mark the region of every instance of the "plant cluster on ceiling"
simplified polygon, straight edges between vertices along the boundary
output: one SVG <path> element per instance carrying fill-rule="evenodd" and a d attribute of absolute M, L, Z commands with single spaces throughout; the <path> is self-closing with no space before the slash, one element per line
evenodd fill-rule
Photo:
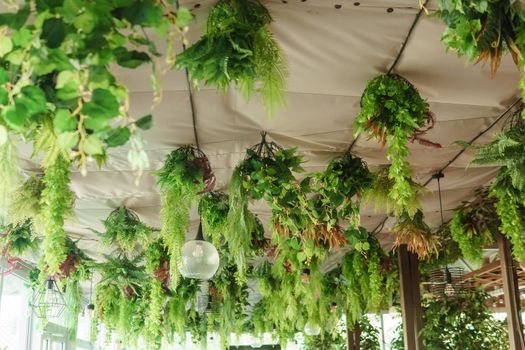
<path fill-rule="evenodd" d="M 172 40 L 183 33 L 181 29 L 193 18 L 187 9 L 181 9 L 176 12 L 172 9 L 173 1 L 90 1 L 68 0 L 50 1 L 44 0 L 28 1 L 5 1 L 7 9 L 0 17 L 0 224 L 9 224 L 6 217 L 10 194 L 19 184 L 21 176 L 17 163 L 16 143 L 20 141 L 33 142 L 33 158 L 43 153 L 41 160 L 44 187 L 39 198 L 38 233 L 44 236 L 44 260 L 49 274 L 57 273 L 66 256 L 67 244 L 63 227 L 66 216 L 72 209 L 73 200 L 68 189 L 70 167 L 74 163 L 84 175 L 88 166 L 88 160 L 93 159 L 100 165 L 106 161 L 108 149 L 130 143 L 128 157 L 132 168 L 139 173 L 149 164 L 143 148 L 144 142 L 139 130 L 151 128 L 151 114 L 138 119 L 129 113 L 129 92 L 127 87 L 117 80 L 109 66 L 116 66 L 133 69 L 147 63 L 153 67 L 153 76 L 160 56 L 155 44 L 146 34 L 145 29 L 151 29 L 159 36 L 167 39 L 167 57 L 174 57 Z"/>
<path fill-rule="evenodd" d="M 433 350 L 477 349 L 488 350 L 505 350 L 509 349 L 507 329 L 505 323 L 494 318 L 487 305 L 488 295 L 483 291 L 475 289 L 460 294 L 442 298 L 428 298 L 423 301 L 423 328 L 420 334 L 426 349 Z M 404 350 L 404 344 L 402 332 L 402 325 L 397 330 L 398 335 L 390 345 L 393 350 Z"/>
<path fill-rule="evenodd" d="M 267 8 L 258 0 L 219 0 L 212 8 L 208 16 L 203 36 L 194 44 L 178 55 L 175 64 L 178 69 L 186 69 L 197 87 L 200 82 L 213 86 L 222 91 L 227 91 L 232 82 L 248 100 L 257 90 L 260 94 L 261 99 L 269 115 L 274 115 L 277 106 L 286 104 L 285 91 L 287 70 L 286 61 L 281 50 L 269 29 L 269 25 L 273 20 Z"/>
<path fill-rule="evenodd" d="M 521 1 L 490 0 L 473 1 L 469 0 L 439 0 L 437 15 L 443 20 L 447 27 L 442 36 L 442 41 L 448 49 L 456 51 L 459 56 L 466 56 L 469 61 L 477 63 L 490 61 L 490 66 L 493 77 L 496 74 L 504 54 L 510 53 L 516 65 L 523 71 L 523 55 L 525 42 L 523 38 L 525 27 L 525 8 Z M 522 74 L 521 88 L 523 93 L 525 85 L 524 74 Z"/>

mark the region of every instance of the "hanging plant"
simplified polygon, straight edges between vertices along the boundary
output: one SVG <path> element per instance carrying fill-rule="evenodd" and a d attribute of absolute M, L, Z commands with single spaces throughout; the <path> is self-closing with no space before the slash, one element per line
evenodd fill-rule
<path fill-rule="evenodd" d="M 206 321 L 206 318 L 198 316 L 196 308 L 197 294 L 201 290 L 200 281 L 193 279 L 182 278 L 175 291 L 169 292 L 165 308 L 163 320 L 163 327 L 164 335 L 169 339 L 174 339 L 174 335 L 178 335 L 179 339 L 186 339 L 186 335 L 188 331 L 191 333 L 192 339 L 196 342 L 206 339 L 207 328 L 201 329 L 202 321 Z"/>
<path fill-rule="evenodd" d="M 481 1 L 477 2 L 462 0 L 439 0 L 438 5 L 439 10 L 437 14 L 445 23 L 447 27 L 443 33 L 442 40 L 446 47 L 457 52 L 458 56 L 467 56 L 468 60 L 476 63 L 490 61 L 491 70 L 493 77 L 499 68 L 503 55 L 509 51 L 516 65 L 520 66 L 522 61 L 523 41 L 520 37 L 523 29 L 523 7 L 520 1 Z"/>
<path fill-rule="evenodd" d="M 388 178 L 394 182 L 388 197 L 400 207 L 409 207 L 414 203 L 416 195 L 415 189 L 411 184 L 412 173 L 407 159 L 409 152 L 406 142 L 416 140 L 422 144 L 437 147 L 442 147 L 423 138 L 423 134 L 434 126 L 434 115 L 430 112 L 428 103 L 422 99 L 415 87 L 399 75 L 381 75 L 369 81 L 361 98 L 361 110 L 357 116 L 354 124 L 356 136 L 364 132 L 371 138 L 375 138 L 383 145 L 388 145 L 387 157 L 391 162 L 388 171 Z M 408 212 L 410 216 L 416 212 Z"/>
<path fill-rule="evenodd" d="M 181 262 L 181 251 L 190 223 L 190 209 L 197 200 L 199 194 L 211 191 L 215 184 L 215 178 L 208 160 L 204 153 L 194 146 L 186 145 L 170 153 L 167 157 L 163 167 L 155 173 L 158 178 L 161 194 L 161 227 L 160 235 L 170 254 L 170 268 L 171 284 L 174 289 L 178 282 L 180 275 L 178 268 Z"/>
<path fill-rule="evenodd" d="M 56 160 L 51 167 L 45 169 L 43 180 L 45 187 L 42 191 L 40 202 L 41 210 L 37 222 L 42 224 L 43 246 L 43 254 L 42 261 L 45 261 L 45 271 L 50 275 L 57 274 L 60 270 L 60 266 L 65 260 L 67 256 L 66 234 L 64 228 L 65 219 L 73 215 L 73 207 L 75 199 L 75 194 L 69 189 L 69 171 L 70 161 L 60 156 Z"/>
<path fill-rule="evenodd" d="M 331 161 L 328 165 L 325 171 L 318 173 L 313 176 L 310 184 L 311 190 L 319 196 L 321 208 L 334 207 L 338 209 L 337 218 L 341 220 L 349 220 L 351 225 L 358 228 L 360 224 L 360 206 L 359 200 L 363 193 L 371 187 L 372 183 L 372 176 L 366 164 L 362 159 L 347 152 L 342 156 Z"/>
<path fill-rule="evenodd" d="M 116 246 L 126 254 L 130 254 L 137 251 L 137 245 L 144 247 L 148 245 L 152 238 L 152 235 L 156 230 L 144 224 L 134 212 L 125 207 L 119 207 L 112 211 L 106 219 L 102 221 L 102 222 L 106 230 L 103 234 L 96 231 L 93 231 L 102 236 L 102 244 L 109 246 Z"/>
<path fill-rule="evenodd" d="M 10 137 L 7 132 L 7 129 L 0 124 L 0 225 L 4 225 L 8 223 L 8 210 L 11 193 L 18 187 L 20 180 L 20 170 L 17 163 L 18 162 L 15 142 Z"/>
<path fill-rule="evenodd" d="M 132 344 L 136 342 L 144 329 L 144 321 L 146 312 L 148 305 L 144 289 L 148 282 L 148 276 L 143 268 L 138 265 L 143 257 L 140 255 L 130 260 L 124 256 L 111 257 L 105 255 L 106 261 L 97 265 L 96 270 L 101 274 L 101 279 L 95 289 L 95 310 L 96 314 L 93 320 L 94 323 L 102 322 L 110 336 L 113 331 L 117 332 L 124 344 Z"/>
<path fill-rule="evenodd" d="M 208 16 L 205 32 L 202 38 L 193 45 L 177 56 L 176 67 L 180 69 L 187 69 L 191 78 L 198 87 L 199 81 L 223 91 L 227 91 L 232 81 L 247 99 L 251 97 L 255 91 L 259 91 L 264 105 L 269 115 L 273 115 L 277 106 L 284 105 L 286 101 L 285 94 L 287 69 L 285 59 L 282 52 L 269 29 L 272 18 L 266 7 L 258 0 L 219 0 L 212 8 Z"/>
<path fill-rule="evenodd" d="M 372 173 L 373 179 L 372 185 L 368 191 L 365 191 L 363 199 L 364 203 L 369 205 L 373 205 L 376 211 L 382 210 L 384 212 L 388 214 L 392 212 L 397 216 L 399 216 L 406 212 L 413 216 L 421 207 L 421 206 L 416 196 L 412 197 L 403 205 L 398 201 L 394 200 L 390 195 L 395 185 L 395 181 L 389 176 L 389 167 L 386 168 L 382 168 Z M 410 192 L 419 193 L 425 191 L 425 188 L 419 185 L 410 179 L 409 178 L 408 183 L 410 187 Z"/>
<path fill-rule="evenodd" d="M 7 270 L 2 272 L 4 274 L 8 274 L 17 268 L 17 263 L 22 261 L 21 258 L 26 252 L 36 252 L 39 245 L 39 241 L 33 231 L 32 222 L 29 220 L 17 225 L 10 224 L 2 229 L 3 233 L 0 233 L 0 247 L 1 257 L 4 258 L 9 267 Z"/>
<path fill-rule="evenodd" d="M 469 260 L 476 262 L 481 262 L 483 257 L 483 248 L 488 245 L 494 243 L 494 234 L 496 234 L 501 223 L 498 217 L 494 206 L 495 202 L 495 198 L 489 197 L 489 189 L 480 189 L 476 190 L 474 199 L 469 202 L 464 202 L 455 212 L 450 225 L 450 230 L 452 237 L 458 244 L 464 257 Z"/>
<path fill-rule="evenodd" d="M 60 152 L 65 152 L 65 158 L 72 159 L 85 173 L 88 158 L 93 157 L 100 163 L 105 161 L 107 148 L 121 146 L 131 140 L 132 146 L 128 157 L 133 168 L 138 171 L 148 165 L 147 156 L 142 148 L 143 141 L 137 129 L 151 126 L 151 115 L 138 120 L 129 115 L 129 93 L 127 88 L 119 83 L 109 67 L 113 65 L 134 69 L 146 63 L 153 63 L 159 53 L 154 42 L 145 34 L 144 29 L 150 29 L 168 42 L 168 60 L 173 61 L 173 47 L 171 40 L 182 33 L 180 27 L 185 26 L 192 17 L 188 10 L 182 9 L 176 14 L 165 1 L 109 2 L 104 4 L 62 0 L 40 3 L 35 7 L 32 1 L 27 0 L 11 4 L 15 12 L 0 13 L 0 84 L 0 134 L 21 135 L 32 141 L 47 143 L 44 165 L 51 166 Z"/>
<path fill-rule="evenodd" d="M 226 193 L 220 192 L 210 192 L 202 195 L 199 204 L 199 210 L 204 231 L 209 235 L 214 246 L 219 248 L 222 244 L 223 236 L 226 235 L 228 221 L 227 220 L 230 208 L 229 203 L 229 197 Z"/>
<path fill-rule="evenodd" d="M 396 239 L 394 243 L 394 248 L 404 244 L 407 246 L 407 250 L 418 255 L 419 259 L 428 259 L 439 254 L 440 243 L 436 234 L 435 236 L 424 220 L 423 212 L 419 211 L 411 217 L 411 216 L 405 213 L 399 217 L 393 229 L 396 235 Z"/>
<path fill-rule="evenodd" d="M 45 185 L 43 181 L 43 177 L 40 175 L 34 175 L 30 177 L 12 193 L 9 199 L 9 222 L 13 224 L 19 224 L 29 220 L 33 222 L 37 221 L 42 208 L 41 198 Z"/>
<path fill-rule="evenodd" d="M 510 239 L 514 256 L 519 261 L 525 260 L 525 241 L 523 237 L 524 224 L 523 220 L 525 208 L 525 180 L 523 173 L 525 166 L 525 122 L 521 117 L 521 109 L 511 116 L 501 132 L 494 135 L 494 141 L 478 148 L 473 163 L 478 164 L 491 164 L 500 166 L 496 179 L 490 187 L 490 196 L 496 199 L 494 205 L 498 216 L 501 223 L 499 227 L 500 232 Z"/>
<path fill-rule="evenodd" d="M 150 275 L 148 288 L 149 294 L 148 306 L 145 322 L 145 328 L 144 333 L 149 343 L 159 343 L 162 333 L 162 322 L 164 306 L 166 299 L 166 291 L 168 290 L 169 278 L 169 255 L 166 249 L 160 240 L 156 240 L 148 246 L 145 252 L 145 264 L 146 272 Z"/>

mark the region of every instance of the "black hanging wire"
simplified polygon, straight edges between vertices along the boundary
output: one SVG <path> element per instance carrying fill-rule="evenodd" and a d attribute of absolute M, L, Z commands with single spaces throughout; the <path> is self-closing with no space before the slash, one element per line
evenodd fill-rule
<path fill-rule="evenodd" d="M 442 171 L 439 171 L 433 175 L 433 178 L 437 180 L 438 188 L 439 203 L 441 222 L 442 227 L 444 224 L 443 206 L 442 201 L 442 194 L 440 182 L 441 179 L 444 178 L 444 175 Z"/>
<path fill-rule="evenodd" d="M 190 77 L 189 72 L 187 68 L 184 68 L 185 76 L 188 89 L 188 93 L 190 105 L 192 119 L 192 123 L 195 142 L 196 147 L 200 149 L 200 145 L 197 127 L 196 116 L 195 100 L 194 99 L 193 88 Z M 183 53 L 187 48 L 187 47 L 183 39 L 182 43 Z M 175 2 L 175 7 L 178 12 L 179 9 L 179 1 L 177 0 Z"/>
<path fill-rule="evenodd" d="M 399 62 L 403 54 L 416 26 L 425 10 L 425 8 L 429 0 L 426 0 L 422 5 L 421 3 L 420 9 L 412 23 L 399 51 L 395 58 L 394 62 L 392 64 L 389 68 L 386 74 L 391 75 L 393 71 Z M 350 153 L 361 135 L 357 135 L 352 142 L 345 153 Z"/>

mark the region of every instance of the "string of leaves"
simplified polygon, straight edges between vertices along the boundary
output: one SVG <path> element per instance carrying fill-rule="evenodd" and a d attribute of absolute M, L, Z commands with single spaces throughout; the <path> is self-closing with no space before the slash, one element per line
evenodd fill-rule
<path fill-rule="evenodd" d="M 209 13 L 204 34 L 201 39 L 177 56 L 176 67 L 180 69 L 187 69 L 191 78 L 197 86 L 200 82 L 226 92 L 231 82 L 235 84 L 248 100 L 256 90 L 260 93 L 262 101 L 270 117 L 274 114 L 277 106 L 285 104 L 285 94 L 287 69 L 285 59 L 282 52 L 269 29 L 272 18 L 266 7 L 258 0 L 219 0 L 212 8 Z"/>
<path fill-rule="evenodd" d="M 388 194 L 389 199 L 397 205 L 392 209 L 404 208 L 410 216 L 414 215 L 413 206 L 417 191 L 411 183 L 412 173 L 407 159 L 409 152 L 406 142 L 417 140 L 424 145 L 440 146 L 429 141 L 421 138 L 422 134 L 433 126 L 433 116 L 426 101 L 422 99 L 415 87 L 403 78 L 397 75 L 381 75 L 368 82 L 361 98 L 361 109 L 354 122 L 356 136 L 363 133 L 378 140 L 382 145 L 387 145 L 387 157 L 391 162 L 388 171 L 388 177 L 392 182 L 391 190 Z M 402 212 L 396 212 L 397 216 Z"/>

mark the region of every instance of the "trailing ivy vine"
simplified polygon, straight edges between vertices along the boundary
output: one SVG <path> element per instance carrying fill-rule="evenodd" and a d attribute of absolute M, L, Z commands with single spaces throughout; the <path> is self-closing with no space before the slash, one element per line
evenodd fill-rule
<path fill-rule="evenodd" d="M 361 98 L 361 109 L 354 122 L 356 136 L 365 132 L 370 138 L 375 138 L 383 145 L 388 145 L 387 156 L 391 163 L 388 169 L 388 177 L 393 183 L 388 196 L 396 205 L 393 209 L 404 208 L 410 216 L 414 215 L 413 205 L 416 195 L 416 190 L 411 184 L 412 173 L 407 159 L 409 152 L 406 142 L 417 140 L 422 144 L 437 147 L 442 147 L 423 138 L 420 136 L 434 126 L 434 115 L 430 112 L 428 103 L 422 99 L 415 87 L 403 78 L 397 75 L 381 75 L 369 81 Z M 402 214 L 398 211 L 396 215 Z"/>
<path fill-rule="evenodd" d="M 277 106 L 285 104 L 286 100 L 285 95 L 287 69 L 285 59 L 282 52 L 269 29 L 269 25 L 272 21 L 271 15 L 265 6 L 258 0 L 219 0 L 212 8 L 208 16 L 204 34 L 201 39 L 177 56 L 176 65 L 179 69 L 187 69 L 196 86 L 201 82 L 226 92 L 231 82 L 235 84 L 246 98 L 250 98 L 255 91 L 259 91 L 264 105 L 269 115 L 273 115 Z M 260 88 L 255 87 L 260 83 Z"/>

